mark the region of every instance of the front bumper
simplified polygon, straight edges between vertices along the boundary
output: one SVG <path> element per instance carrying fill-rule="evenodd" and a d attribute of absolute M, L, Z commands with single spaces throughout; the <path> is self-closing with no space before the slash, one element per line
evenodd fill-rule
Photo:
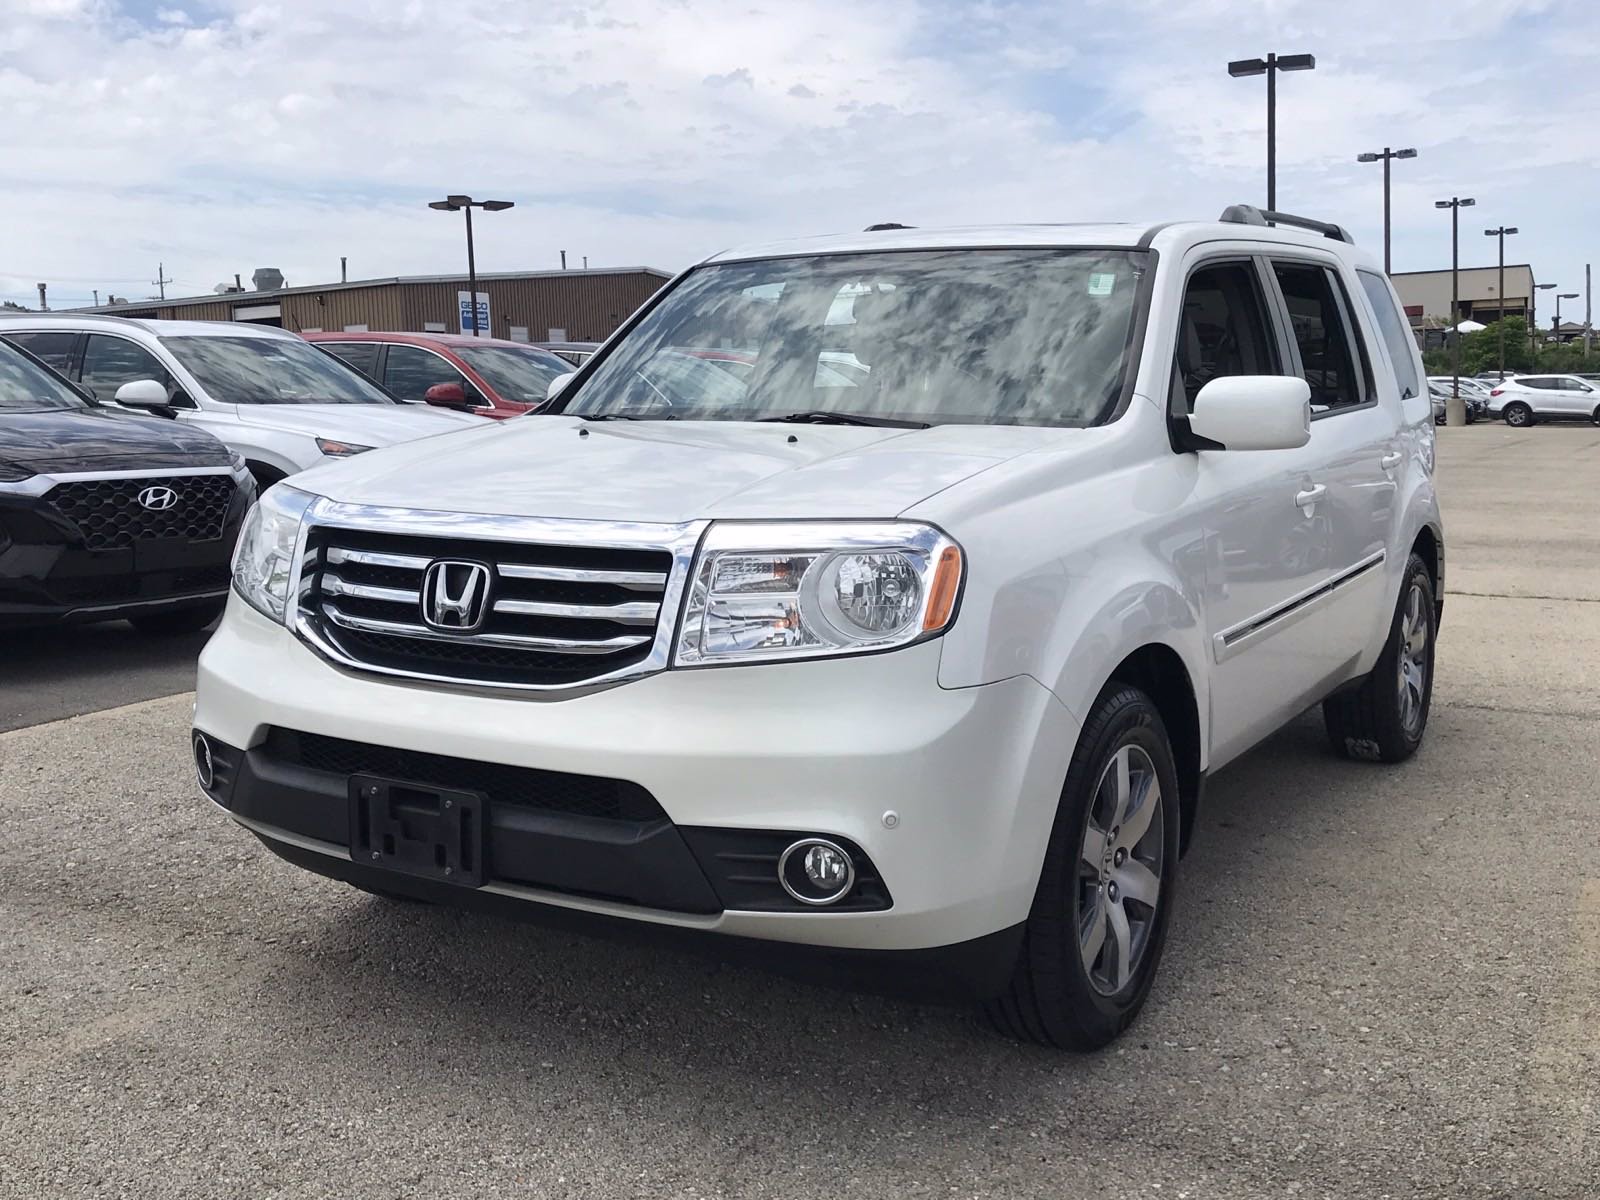
<path fill-rule="evenodd" d="M 939 688 L 937 641 L 888 654 L 824 661 L 664 672 L 606 690 L 560 699 L 534 699 L 391 682 L 337 668 L 232 595 L 227 615 L 200 659 L 195 726 L 212 739 L 245 752 L 251 773 L 277 729 L 465 761 L 627 782 L 645 790 L 700 863 L 699 831 L 733 837 L 788 830 L 836 838 L 861 850 L 893 903 L 875 910 L 766 911 L 732 906 L 720 880 L 702 877 L 701 903 L 668 907 L 635 877 L 639 860 L 613 856 L 613 875 L 582 887 L 527 871 L 471 890 L 444 884 L 442 896 L 466 902 L 482 896 L 731 936 L 865 951 L 932 950 L 1008 931 L 1028 916 L 1077 726 L 1049 691 L 1026 676 L 959 691 Z M 235 805 L 234 817 L 282 851 L 317 856 L 323 873 L 351 877 L 347 780 L 336 773 L 319 781 L 289 781 L 281 803 Z M 574 836 L 571 824 L 550 836 Z"/>

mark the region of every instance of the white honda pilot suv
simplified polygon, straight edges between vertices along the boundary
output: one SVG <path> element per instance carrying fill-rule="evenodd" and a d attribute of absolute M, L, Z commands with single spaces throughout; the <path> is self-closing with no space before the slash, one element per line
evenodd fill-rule
<path fill-rule="evenodd" d="M 1151 989 L 1207 776 L 1319 701 L 1336 752 L 1393 764 L 1418 749 L 1428 718 L 1445 554 L 1434 484 L 1434 429 L 1419 356 L 1385 275 L 1337 226 L 1235 206 L 1211 223 L 882 230 L 720 253 L 678 277 L 555 394 L 547 415 L 365 455 L 273 486 L 246 520 L 225 619 L 201 657 L 192 751 L 208 797 L 288 861 L 379 894 L 720 939 L 783 967 L 982 1001 L 1004 1031 L 1066 1048 L 1101 1046 L 1131 1023 Z"/>

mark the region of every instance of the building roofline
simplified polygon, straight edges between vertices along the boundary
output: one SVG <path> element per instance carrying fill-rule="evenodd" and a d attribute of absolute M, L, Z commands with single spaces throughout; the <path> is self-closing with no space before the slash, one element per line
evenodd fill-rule
<path fill-rule="evenodd" d="M 1436 269 L 1389 273 L 1391 278 L 1410 276 L 1427 275 L 1449 274 L 1452 268 L 1440 268 Z M 1479 270 L 1498 271 L 1499 263 L 1492 263 L 1485 266 L 1460 266 L 1458 271 Z M 1532 272 L 1531 263 L 1508 263 L 1504 264 L 1506 270 L 1519 269 L 1526 269 Z"/>
<path fill-rule="evenodd" d="M 387 277 L 284 288 L 265 291 L 247 290 L 162 299 L 150 298 L 96 306 L 87 306 L 53 311 L 112 315 L 126 311 L 216 303 L 248 303 L 265 302 L 282 297 L 323 293 L 334 291 L 408 284 L 468 283 L 467 274 L 453 274 Z M 476 277 L 479 284 L 498 281 L 564 277 L 602 277 L 620 275 L 653 275 L 665 282 L 673 277 L 669 272 L 645 266 L 502 272 L 479 272 Z"/>

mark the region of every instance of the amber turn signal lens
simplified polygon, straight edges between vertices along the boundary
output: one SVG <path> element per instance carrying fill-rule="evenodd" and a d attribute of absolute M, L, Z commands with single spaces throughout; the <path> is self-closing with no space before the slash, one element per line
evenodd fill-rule
<path fill-rule="evenodd" d="M 942 629 L 950 620 L 958 593 L 962 567 L 961 551 L 955 546 L 947 546 L 941 553 L 936 567 L 923 627 L 924 632 Z"/>

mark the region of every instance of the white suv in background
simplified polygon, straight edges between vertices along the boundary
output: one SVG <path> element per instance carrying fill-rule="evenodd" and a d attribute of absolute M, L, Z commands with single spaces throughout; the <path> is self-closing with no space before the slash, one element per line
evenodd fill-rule
<path fill-rule="evenodd" d="M 1417 750 L 1427 725 L 1446 556 L 1434 486 L 1434 433 L 1419 354 L 1382 267 L 1333 226 L 1240 206 L 1207 223 L 877 231 L 717 254 L 662 290 L 554 398 L 557 412 L 455 437 L 448 463 L 421 444 L 379 452 L 272 487 L 245 523 L 227 613 L 200 660 L 193 746 L 201 787 L 280 857 L 376 893 L 722 939 L 788 969 L 980 999 L 1012 1035 L 1079 1049 L 1107 1043 L 1132 1021 L 1151 988 L 1207 776 L 1318 701 L 1338 754 L 1397 763 Z M 682 363 L 735 356 L 716 388 L 668 387 Z"/>
<path fill-rule="evenodd" d="M 1567 374 L 1529 375 L 1507 379 L 1495 385 L 1490 391 L 1489 408 L 1491 415 L 1502 417 L 1508 425 L 1520 427 L 1533 424 L 1535 420 L 1588 420 L 1600 426 L 1600 384 Z"/>
<path fill-rule="evenodd" d="M 24 348 L 103 402 L 166 415 L 201 426 L 243 457 L 261 487 L 332 458 L 345 458 L 369 449 L 481 424 L 478 416 L 399 403 L 358 371 L 282 329 L 231 322 L 169 321 L 72 314 L 0 316 L 0 336 Z"/>

